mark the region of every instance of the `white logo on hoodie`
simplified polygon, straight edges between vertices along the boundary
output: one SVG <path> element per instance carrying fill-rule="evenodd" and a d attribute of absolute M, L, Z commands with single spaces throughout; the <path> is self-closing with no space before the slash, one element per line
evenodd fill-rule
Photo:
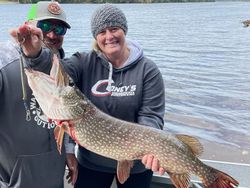
<path fill-rule="evenodd" d="M 126 96 L 134 96 L 136 91 L 136 85 L 130 85 L 118 87 L 116 86 L 112 86 L 111 84 L 111 88 L 107 88 L 109 81 L 108 79 L 104 80 L 100 80 L 95 83 L 91 90 L 91 91 L 94 96 L 102 97 L 107 96 L 115 96 L 119 97 Z M 114 83 L 113 79 L 112 82 L 113 83 Z"/>
<path fill-rule="evenodd" d="M 56 127 L 54 126 L 56 126 L 54 122 L 50 122 L 48 121 L 48 117 L 44 115 L 44 114 L 38 104 L 35 98 L 36 97 L 32 97 L 30 101 L 30 106 L 31 116 L 36 122 L 38 126 L 42 126 L 43 128 L 52 129 Z"/>

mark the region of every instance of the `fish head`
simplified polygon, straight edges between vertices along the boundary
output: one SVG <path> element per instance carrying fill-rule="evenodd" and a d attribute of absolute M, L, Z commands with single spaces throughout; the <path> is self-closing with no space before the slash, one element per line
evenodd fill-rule
<path fill-rule="evenodd" d="M 69 86 L 69 76 L 62 69 L 61 65 L 55 67 L 54 61 L 53 64 L 50 75 L 32 69 L 26 68 L 25 70 L 26 76 L 27 74 L 28 83 L 32 91 L 44 114 L 49 118 L 53 120 L 73 120 L 78 118 L 86 111 L 84 111 L 86 103 L 82 98 L 81 93 L 77 92 L 74 86 Z"/>

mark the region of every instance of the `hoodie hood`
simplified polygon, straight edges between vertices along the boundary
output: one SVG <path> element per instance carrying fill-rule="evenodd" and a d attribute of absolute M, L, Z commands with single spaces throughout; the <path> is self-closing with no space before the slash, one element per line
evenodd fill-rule
<path fill-rule="evenodd" d="M 9 41 L 5 42 L 1 42 L 0 45 L 0 69 L 5 66 L 9 63 L 10 63 L 14 61 L 20 57 L 20 49 L 18 45 L 15 42 Z"/>
<path fill-rule="evenodd" d="M 139 43 L 128 40 L 127 39 L 127 44 L 130 51 L 130 54 L 128 58 L 125 63 L 124 63 L 122 67 L 118 68 L 120 69 L 124 69 L 122 68 L 129 66 L 131 64 L 139 62 L 136 60 L 140 60 L 143 56 L 143 52 L 142 48 L 139 44 Z"/>
<path fill-rule="evenodd" d="M 120 83 L 122 83 L 122 77 L 123 71 L 130 68 L 130 67 L 138 62 L 144 56 L 142 47 L 137 42 L 129 40 L 126 40 L 130 53 L 128 58 L 120 68 L 113 68 L 113 67 L 112 63 L 110 63 L 106 57 L 101 51 L 97 51 L 98 56 L 102 59 L 103 59 L 102 64 L 109 69 L 109 73 L 108 82 L 107 91 L 111 91 L 111 85 L 113 82 L 112 77 L 113 73 L 113 69 L 114 69 L 114 72 L 120 72 Z"/>
<path fill-rule="evenodd" d="M 124 63 L 122 67 L 118 68 L 114 68 L 114 71 L 120 71 L 128 68 L 133 64 L 137 63 L 142 57 L 143 59 L 144 53 L 143 55 L 143 50 L 139 43 L 127 39 L 126 41 L 127 43 L 128 49 L 129 47 L 130 52 L 129 56 L 125 63 Z M 106 67 L 110 69 L 110 64 L 112 65 L 106 57 L 102 52 L 98 50 L 97 53 L 100 58 L 103 59 L 102 64 Z"/>

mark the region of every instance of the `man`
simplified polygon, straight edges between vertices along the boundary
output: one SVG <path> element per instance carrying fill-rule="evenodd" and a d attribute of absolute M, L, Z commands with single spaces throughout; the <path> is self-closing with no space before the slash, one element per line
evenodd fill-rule
<path fill-rule="evenodd" d="M 64 37 L 66 33 L 67 29 L 71 28 L 70 27 L 66 20 L 66 15 L 61 7 L 60 7 L 58 2 L 41 1 L 36 4 L 33 4 L 28 14 L 28 21 L 29 23 L 33 23 L 35 25 L 43 31 L 43 41 L 45 46 L 59 53 L 59 57 L 62 58 L 64 57 L 64 52 L 62 48 Z"/>
<path fill-rule="evenodd" d="M 55 124 L 48 121 L 46 116 L 42 112 L 37 103 L 29 87 L 25 76 L 20 68 L 20 49 L 17 43 L 8 42 L 0 45 L 0 126 L 0 188 L 62 188 L 65 168 L 65 153 L 59 154 L 57 149 L 53 131 Z M 57 2 L 47 2 L 43 1 L 33 5 L 29 13 L 27 24 L 36 24 L 43 32 L 43 44 L 58 54 L 59 57 L 64 58 L 64 53 L 62 47 L 64 36 L 67 30 L 71 27 L 66 20 L 66 16 L 63 10 Z M 75 182 L 77 174 L 77 169 L 71 169 L 70 174 L 69 181 Z M 48 74 L 51 67 L 40 66 L 35 68 Z M 71 158 L 75 159 L 72 153 Z"/>

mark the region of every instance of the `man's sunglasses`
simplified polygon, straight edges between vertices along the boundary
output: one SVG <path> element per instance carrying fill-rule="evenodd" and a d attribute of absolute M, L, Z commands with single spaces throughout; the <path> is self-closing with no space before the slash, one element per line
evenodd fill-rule
<path fill-rule="evenodd" d="M 47 33 L 52 31 L 57 35 L 65 35 L 67 30 L 67 28 L 63 25 L 57 25 L 50 23 L 52 22 L 46 21 L 38 21 L 37 23 L 37 27 L 41 29 L 42 31 Z"/>

